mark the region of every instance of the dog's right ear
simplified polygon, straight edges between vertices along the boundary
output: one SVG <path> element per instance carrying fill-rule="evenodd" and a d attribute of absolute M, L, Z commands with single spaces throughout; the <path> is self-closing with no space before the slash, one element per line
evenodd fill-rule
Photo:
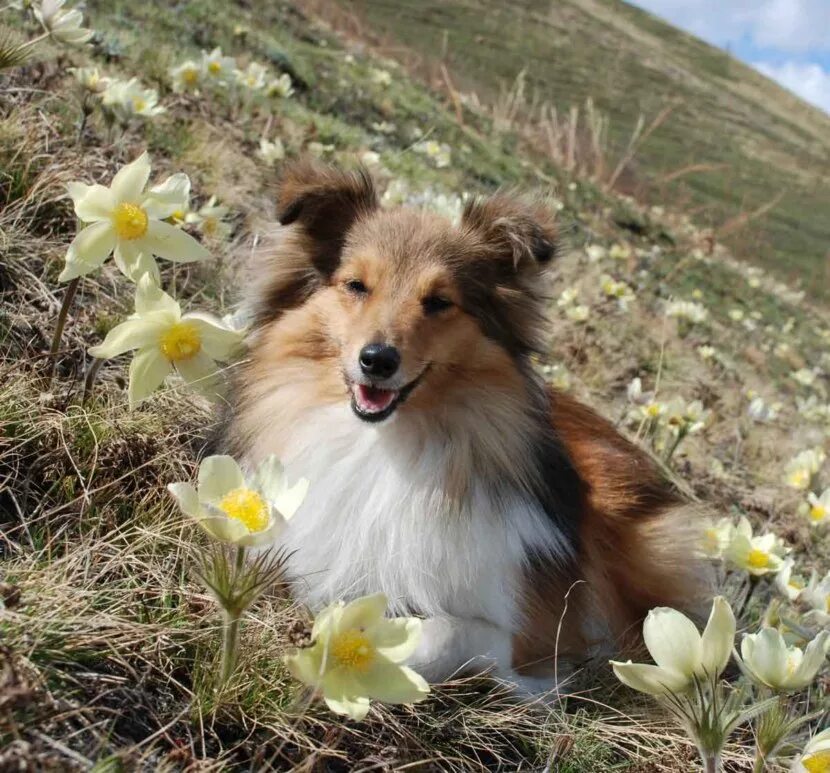
<path fill-rule="evenodd" d="M 293 225 L 302 230 L 309 257 L 316 270 L 328 279 L 339 264 L 347 233 L 358 219 L 375 211 L 379 206 L 378 196 L 371 178 L 365 170 L 348 173 L 308 160 L 301 160 L 288 166 L 283 174 L 277 204 L 278 221 L 284 226 Z"/>

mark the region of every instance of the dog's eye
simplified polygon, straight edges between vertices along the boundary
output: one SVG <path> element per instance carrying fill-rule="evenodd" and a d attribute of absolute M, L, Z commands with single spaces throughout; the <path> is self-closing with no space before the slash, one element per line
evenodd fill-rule
<path fill-rule="evenodd" d="M 344 285 L 349 292 L 355 295 L 362 296 L 368 294 L 368 289 L 364 283 L 361 280 L 353 279 L 345 282 Z"/>
<path fill-rule="evenodd" d="M 423 298 L 421 302 L 425 314 L 430 315 L 439 313 L 451 307 L 454 304 L 449 299 L 436 295 L 432 295 Z"/>

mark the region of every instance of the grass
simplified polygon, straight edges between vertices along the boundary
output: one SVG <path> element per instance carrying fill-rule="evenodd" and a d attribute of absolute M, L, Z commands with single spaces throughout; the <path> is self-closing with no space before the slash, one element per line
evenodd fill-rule
<path fill-rule="evenodd" d="M 288 679 L 279 659 L 305 614 L 275 589 L 250 610 L 244 627 L 241 667 L 224 694 L 213 689 L 219 656 L 217 609 L 192 573 L 201 538 L 178 516 L 163 486 L 191 477 L 217 418 L 213 407 L 172 385 L 131 413 L 126 409 L 125 358 L 104 365 L 91 401 L 79 401 L 89 348 L 131 308 L 133 290 L 111 265 L 84 280 L 71 312 L 53 384 L 46 383 L 48 345 L 63 292 L 56 279 L 77 224 L 63 190 L 67 180 L 107 181 L 118 167 L 149 146 L 156 176 L 186 170 L 198 204 L 215 194 L 232 209 L 232 233 L 209 264 L 163 267 L 163 281 L 186 306 L 233 311 L 244 257 L 272 219 L 276 171 L 259 164 L 254 154 L 260 135 L 280 136 L 293 157 L 314 141 L 335 145 L 333 160 L 352 167 L 366 149 L 381 154 L 380 181 L 403 180 L 411 191 L 485 192 L 504 185 L 542 190 L 559 200 L 568 248 L 558 264 L 555 292 L 576 283 L 592 314 L 584 326 L 568 321 L 552 303 L 555 333 L 544 362 L 566 368 L 575 393 L 614 419 L 624 414 L 626 383 L 638 374 L 652 387 L 659 373 L 661 394 L 700 398 L 716 415 L 706 432 L 683 443 L 669 472 L 687 493 L 725 515 L 743 513 L 785 535 L 802 562 L 828 570 L 828 534 L 812 531 L 795 512 L 800 497 L 780 485 L 781 467 L 794 452 L 823 438 L 821 426 L 798 417 L 792 399 L 808 392 L 789 377 L 793 367 L 826 366 L 830 325 L 824 312 L 763 273 L 755 283 L 724 245 L 711 245 L 684 217 L 610 194 L 526 148 L 515 131 L 494 131 L 490 113 L 462 105 L 461 112 L 353 37 L 336 35 L 324 20 L 284 2 L 235 5 L 232 14 L 221 1 L 169 3 L 88 2 L 91 24 L 100 32 L 91 59 L 109 75 L 132 76 L 158 87 L 169 112 L 149 125 L 111 136 L 96 115 L 79 137 L 80 106 L 66 66 L 87 63 L 83 52 L 43 48 L 29 65 L 0 78 L 0 204 L 0 769 L 73 770 L 541 770 L 688 771 L 695 754 L 680 732 L 648 702 L 615 685 L 603 663 L 585 670 L 574 695 L 550 707 L 518 703 L 486 680 L 461 680 L 441 687 L 417 709 L 376 707 L 363 725 L 339 721 Z M 297 75 L 297 96 L 247 116 L 235 115 L 227 102 L 176 96 L 168 90 L 166 67 L 215 44 Z M 663 319 L 662 307 L 668 297 L 689 297 L 699 290 L 712 320 L 685 335 Z M 786 405 L 779 422 L 756 427 L 744 417 L 748 388 Z M 626 315 L 600 296 L 599 278 L 606 271 L 632 284 L 638 296 Z M 415 129 L 452 147 L 452 165 L 441 170 L 412 150 Z M 627 244 L 628 258 L 590 262 L 584 246 Z M 746 769 L 749 738 L 744 732 L 728 750 L 735 770 Z M 740 623 L 754 627 L 772 591 L 766 584 Z M 729 318 L 733 306 L 761 314 L 752 332 Z M 720 358 L 705 364 L 695 350 L 711 342 Z M 735 597 L 743 592 L 743 578 L 733 573 L 725 588 Z M 389 87 L 372 82 L 377 68 L 393 73 Z M 395 124 L 388 134 L 372 127 L 381 120 Z M 454 7 L 446 6 L 444 21 L 454 23 Z M 826 401 L 827 378 L 815 390 Z M 511 35 L 521 28 L 501 17 Z"/>
<path fill-rule="evenodd" d="M 532 0 L 507 5 L 496 0 L 436 0 L 404 5 L 388 0 L 357 0 L 349 16 L 386 51 L 398 56 L 431 80 L 437 81 L 435 59 L 440 58 L 460 90 L 477 93 L 482 101 L 492 103 L 521 70 L 526 72 L 526 94 L 553 104 L 561 114 L 591 98 L 599 109 L 608 114 L 610 144 L 621 154 L 641 114 L 649 120 L 669 105 L 674 107 L 672 115 L 643 146 L 618 185 L 622 190 L 692 212 L 697 224 L 716 230 L 736 215 L 778 201 L 765 218 L 731 235 L 726 241 L 737 254 L 803 286 L 817 297 L 828 298 L 827 245 L 830 240 L 830 195 L 820 181 L 828 175 L 830 117 L 803 102 L 732 57 L 619 0 L 565 0 L 555 3 Z M 660 182 L 668 173 L 705 163 L 705 171 L 688 173 L 669 183 Z"/>

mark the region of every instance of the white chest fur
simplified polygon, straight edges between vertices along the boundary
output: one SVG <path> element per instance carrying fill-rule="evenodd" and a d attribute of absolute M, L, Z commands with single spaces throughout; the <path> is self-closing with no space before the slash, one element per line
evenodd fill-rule
<path fill-rule="evenodd" d="M 316 608 L 333 601 L 381 591 L 388 596 L 393 611 L 415 610 L 428 617 L 447 615 L 487 621 L 506 630 L 515 630 L 520 576 L 531 550 L 562 559 L 568 550 L 541 508 L 497 481 L 473 478 L 461 503 L 450 504 L 443 492 L 452 445 L 446 438 L 432 437 L 405 417 L 394 417 L 378 427 L 361 423 L 346 405 L 316 410 L 297 424 L 281 454 L 291 476 L 305 476 L 310 480 L 309 495 L 284 532 L 282 545 L 290 554 L 288 568 L 297 596 Z M 269 452 L 267 440 L 261 437 L 256 449 L 257 457 Z"/>

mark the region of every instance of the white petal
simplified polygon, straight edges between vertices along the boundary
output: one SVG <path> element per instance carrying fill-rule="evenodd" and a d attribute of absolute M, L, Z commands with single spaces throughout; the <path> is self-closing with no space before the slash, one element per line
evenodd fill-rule
<path fill-rule="evenodd" d="M 801 661 L 792 675 L 792 680 L 794 689 L 800 689 L 812 682 L 823 665 L 825 658 L 825 647 L 830 631 L 821 631 L 806 647 Z"/>
<path fill-rule="evenodd" d="M 280 534 L 285 527 L 286 523 L 278 513 L 271 517 L 271 522 L 267 528 L 261 531 L 255 532 L 249 532 L 237 542 L 239 544 L 248 547 L 263 547 L 275 544 Z"/>
<path fill-rule="evenodd" d="M 83 222 L 90 223 L 105 220 L 109 220 L 115 205 L 112 194 L 109 189 L 101 185 L 88 185 L 78 182 L 71 182 L 67 186 L 70 197 L 73 201 L 75 214 Z"/>
<path fill-rule="evenodd" d="M 665 669 L 649 664 L 635 664 L 630 661 L 626 663 L 610 661 L 615 674 L 620 681 L 633 689 L 653 695 L 663 695 L 684 692 L 690 685 L 690 681 L 681 674 L 669 669 Z"/>
<path fill-rule="evenodd" d="M 296 512 L 302 504 L 307 494 L 309 483 L 307 479 L 301 478 L 291 487 L 285 489 L 271 500 L 273 504 L 283 517 L 287 520 L 293 517 Z"/>
<path fill-rule="evenodd" d="M 394 619 L 384 619 L 375 625 L 370 634 L 373 644 L 381 655 L 396 663 L 402 663 L 414 653 L 420 640 L 422 632 L 422 621 L 417 618 L 396 618 Z"/>
<path fill-rule="evenodd" d="M 757 634 L 745 635 L 742 641 L 741 652 L 745 665 L 758 680 L 771 687 L 781 686 L 784 682 L 787 674 L 787 646 L 780 632 L 771 628 L 765 628 Z"/>
<path fill-rule="evenodd" d="M 216 516 L 197 519 L 198 525 L 214 538 L 220 541 L 232 544 L 240 544 L 248 533 L 247 528 L 238 520 L 226 517 Z"/>
<path fill-rule="evenodd" d="M 207 314 L 196 312 L 192 312 L 184 315 L 183 319 L 193 322 L 199 331 L 202 347 L 206 353 L 215 360 L 228 361 L 241 345 L 243 339 L 240 333 L 223 325 L 220 320 Z"/>
<path fill-rule="evenodd" d="M 167 489 L 176 500 L 183 513 L 192 518 L 198 518 L 203 517 L 203 512 L 200 506 L 196 489 L 192 484 L 183 482 L 168 484 Z"/>
<path fill-rule="evenodd" d="M 191 183 L 187 175 L 183 173 L 177 173 L 168 178 L 163 182 L 150 188 L 147 197 L 144 201 L 143 206 L 149 217 L 155 219 L 165 219 L 178 210 L 188 210 Z"/>
<path fill-rule="evenodd" d="M 151 276 L 146 274 L 137 282 L 135 301 L 135 310 L 138 315 L 143 316 L 150 314 L 157 314 L 164 315 L 169 318 L 171 324 L 177 322 L 181 317 L 179 304 L 156 284 Z"/>
<path fill-rule="evenodd" d="M 120 169 L 112 180 L 111 191 L 117 203 L 127 202 L 137 204 L 141 203 L 143 196 L 143 192 L 149 178 L 151 168 L 149 156 L 145 150 L 136 160 Z"/>
<path fill-rule="evenodd" d="M 150 220 L 147 235 L 135 241 L 140 244 L 141 249 L 148 251 L 155 255 L 176 262 L 186 262 L 204 260 L 210 256 L 210 252 L 191 236 L 184 231 L 166 222 L 155 220 Z"/>
<path fill-rule="evenodd" d="M 116 246 L 116 237 L 114 229 L 109 221 L 100 221 L 87 226 L 76 235 L 68 249 L 66 257 L 68 263 L 84 264 L 94 268 L 100 266 Z"/>
<path fill-rule="evenodd" d="M 187 384 L 207 396 L 216 395 L 218 369 L 214 361 L 203 351 L 188 359 L 176 361 L 175 366 L 180 375 Z"/>
<path fill-rule="evenodd" d="M 102 343 L 89 349 L 89 353 L 95 358 L 112 358 L 132 349 L 154 346 L 165 326 L 164 324 L 152 319 L 129 319 L 110 330 Z"/>
<path fill-rule="evenodd" d="M 728 602 L 723 597 L 719 596 L 714 599 L 709 619 L 701 638 L 702 653 L 701 658 L 702 674 L 712 678 L 720 675 L 728 662 L 733 648 L 736 629 L 736 621 L 732 610 Z"/>
<path fill-rule="evenodd" d="M 371 629 L 383 619 L 388 605 L 387 597 L 382 593 L 378 593 L 359 598 L 347 604 L 344 608 L 338 626 L 340 630 L 356 628 Z"/>
<path fill-rule="evenodd" d="M 647 648 L 658 666 L 677 672 L 689 677 L 699 669 L 701 658 L 701 637 L 691 620 L 676 610 L 660 606 L 650 611 L 643 626 L 643 637 Z"/>
<path fill-rule="evenodd" d="M 204 459 L 200 465 L 198 476 L 198 491 L 200 501 L 215 503 L 223 498 L 226 494 L 235 489 L 244 487 L 245 483 L 243 474 L 238 464 L 230 455 L 213 455 Z"/>
<path fill-rule="evenodd" d="M 157 347 L 150 347 L 136 353 L 130 367 L 129 391 L 128 389 L 130 407 L 132 408 L 147 397 L 161 385 L 172 369 Z"/>

